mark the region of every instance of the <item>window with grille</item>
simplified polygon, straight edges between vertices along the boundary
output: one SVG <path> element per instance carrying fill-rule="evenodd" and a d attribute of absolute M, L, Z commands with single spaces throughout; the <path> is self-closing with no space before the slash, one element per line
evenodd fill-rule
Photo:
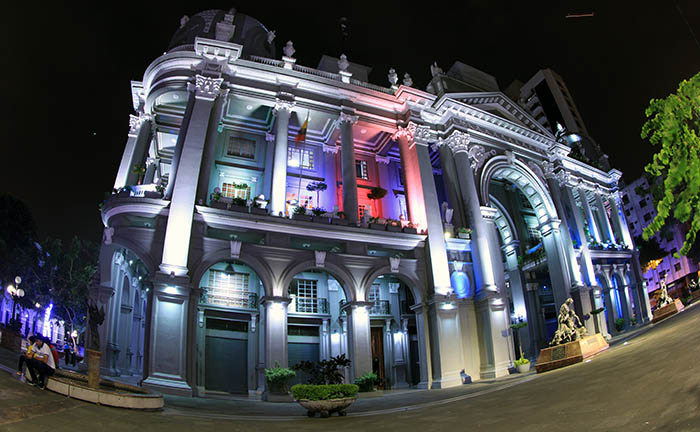
<path fill-rule="evenodd" d="M 380 284 L 372 284 L 372 285 L 368 294 L 368 301 L 376 303 L 380 300 Z"/>
<path fill-rule="evenodd" d="M 297 305 L 296 310 L 297 312 L 308 313 L 318 313 L 317 288 L 318 280 L 298 279 L 296 281 L 296 298 L 295 300 Z"/>
<path fill-rule="evenodd" d="M 368 166 L 367 161 L 363 160 L 358 160 L 355 162 L 356 168 L 356 174 L 357 178 L 363 179 L 367 180 L 369 178 L 368 173 Z"/>
<path fill-rule="evenodd" d="M 229 139 L 227 149 L 227 155 L 230 156 L 241 157 L 249 159 L 255 159 L 255 151 L 256 145 L 255 140 L 231 136 Z"/>
<path fill-rule="evenodd" d="M 209 286 L 205 287 L 204 294 L 204 303 L 229 307 L 244 307 L 242 308 L 252 307 L 250 303 L 251 294 L 248 289 L 249 285 L 249 274 L 236 272 L 230 273 L 218 270 L 210 270 L 209 275 Z"/>
<path fill-rule="evenodd" d="M 249 186 L 243 188 L 237 187 L 237 183 L 223 183 L 222 188 L 222 196 L 229 198 L 241 198 L 246 200 L 249 199 L 251 191 Z"/>
<path fill-rule="evenodd" d="M 297 147 L 290 146 L 288 149 L 288 167 L 300 167 L 306 169 L 314 169 L 314 154 L 312 149 L 302 149 Z"/>
<path fill-rule="evenodd" d="M 298 205 L 302 206 L 308 209 L 311 209 L 315 207 L 315 199 L 314 195 L 304 193 L 304 188 L 302 185 L 302 188 L 298 203 Z M 293 192 L 287 192 L 287 201 L 289 202 L 297 200 L 297 195 Z"/>

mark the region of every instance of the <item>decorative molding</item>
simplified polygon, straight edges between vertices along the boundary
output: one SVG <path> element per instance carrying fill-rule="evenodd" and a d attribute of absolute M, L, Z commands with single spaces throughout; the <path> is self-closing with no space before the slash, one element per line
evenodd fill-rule
<path fill-rule="evenodd" d="M 402 138 L 406 139 L 410 141 L 414 139 L 416 132 L 417 126 L 414 122 L 410 122 L 405 126 L 399 126 L 397 131 L 392 136 L 392 140 L 396 141 Z"/>
<path fill-rule="evenodd" d="M 400 261 L 401 261 L 400 257 L 389 257 L 391 272 L 396 273 L 400 272 L 399 271 Z"/>
<path fill-rule="evenodd" d="M 568 156 L 571 151 L 571 148 L 563 144 L 559 143 L 554 143 L 549 147 L 548 152 L 548 158 L 550 162 L 557 161 L 555 160 L 560 160 Z"/>
<path fill-rule="evenodd" d="M 469 147 L 468 154 L 469 158 L 471 161 L 471 167 L 474 171 L 478 171 L 489 158 L 496 155 L 498 153 L 494 150 L 486 151 L 483 146 L 479 145 L 473 145 Z"/>
<path fill-rule="evenodd" d="M 429 126 L 424 125 L 420 125 L 416 127 L 414 138 L 414 142 L 420 143 L 424 145 L 428 145 L 432 142 L 437 141 L 437 132 Z"/>
<path fill-rule="evenodd" d="M 293 100 L 285 100 L 278 98 L 276 98 L 275 103 L 273 110 L 276 115 L 279 111 L 286 111 L 290 113 L 292 112 L 296 104 L 297 103 Z"/>
<path fill-rule="evenodd" d="M 234 259 L 238 259 L 240 257 L 240 253 L 242 245 L 242 241 L 232 240 L 230 242 L 230 257 Z"/>
<path fill-rule="evenodd" d="M 481 214 L 483 218 L 487 221 L 494 221 L 498 214 L 498 210 L 494 208 L 486 206 L 481 206 L 480 209 Z"/>
<path fill-rule="evenodd" d="M 398 294 L 399 289 L 400 287 L 400 283 L 388 283 L 389 291 L 390 294 Z"/>
<path fill-rule="evenodd" d="M 454 154 L 461 152 L 469 153 L 469 144 L 471 140 L 470 134 L 456 130 L 455 129 L 448 137 L 444 139 L 444 145 L 446 145 L 451 149 Z"/>
<path fill-rule="evenodd" d="M 274 133 L 268 132 L 265 135 L 265 140 L 268 142 L 274 142 L 275 138 L 275 137 Z"/>
<path fill-rule="evenodd" d="M 554 163 L 551 162 L 546 160 L 544 160 L 540 162 L 540 166 L 544 177 L 545 179 L 554 178 L 555 176 L 554 172 L 555 166 L 554 168 Z M 528 165 L 532 170 L 534 165 L 535 167 L 537 164 L 533 162 L 528 162 Z"/>
<path fill-rule="evenodd" d="M 382 155 L 375 154 L 375 160 L 377 163 L 381 163 L 387 165 L 389 164 L 390 160 L 388 156 L 380 156 Z"/>
<path fill-rule="evenodd" d="M 339 146 L 335 145 L 331 145 L 324 143 L 322 149 L 323 153 L 328 153 L 337 154 L 339 150 Z"/>
<path fill-rule="evenodd" d="M 129 115 L 129 134 L 133 135 L 138 134 L 141 127 L 146 121 L 150 121 L 152 118 L 152 116 L 144 113 L 139 113 L 138 117 L 137 115 Z"/>
<path fill-rule="evenodd" d="M 316 267 L 323 268 L 325 265 L 326 253 L 328 252 L 324 251 L 315 250 L 314 252 L 315 262 Z"/>

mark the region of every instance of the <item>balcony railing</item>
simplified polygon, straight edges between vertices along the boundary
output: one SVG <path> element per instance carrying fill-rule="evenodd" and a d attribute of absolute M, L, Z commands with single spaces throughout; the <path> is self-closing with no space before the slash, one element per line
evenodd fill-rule
<path fill-rule="evenodd" d="M 204 292 L 202 296 L 201 303 L 206 304 L 233 308 L 254 309 L 257 307 L 257 294 L 246 291 L 231 291 L 224 293 L 211 293 L 217 290 L 209 287 L 208 287 L 203 287 Z"/>
<path fill-rule="evenodd" d="M 370 307 L 369 311 L 370 315 L 391 315 L 390 308 L 390 302 L 387 300 L 375 300 L 373 306 Z"/>
<path fill-rule="evenodd" d="M 300 297 L 292 295 L 292 300 L 289 307 L 292 312 L 298 313 L 321 314 L 329 314 L 328 300 L 324 298 L 312 298 Z"/>

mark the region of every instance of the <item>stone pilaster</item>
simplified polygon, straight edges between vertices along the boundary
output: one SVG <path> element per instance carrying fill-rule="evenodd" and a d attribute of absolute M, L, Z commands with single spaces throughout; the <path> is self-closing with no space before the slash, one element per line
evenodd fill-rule
<path fill-rule="evenodd" d="M 289 120 L 295 103 L 288 101 L 278 101 L 274 108 L 276 117 L 275 124 L 275 141 L 271 183 L 272 183 L 270 200 L 271 212 L 274 216 L 285 215 L 286 211 L 287 168 L 288 158 L 288 132 Z"/>
<path fill-rule="evenodd" d="M 117 176 L 115 180 L 114 188 L 121 188 L 125 186 L 137 185 L 138 175 L 132 172 L 135 166 L 143 166 L 150 141 L 152 129 L 152 116 L 140 112 L 138 116 L 129 115 L 129 130 L 127 142 L 122 158 Z"/>
<path fill-rule="evenodd" d="M 339 121 L 341 134 L 341 159 L 342 181 L 343 211 L 345 215 L 345 219 L 351 224 L 357 224 L 359 216 L 358 209 L 357 183 L 356 172 L 354 146 L 353 125 L 357 123 L 359 117 L 345 113 L 341 113 Z"/>

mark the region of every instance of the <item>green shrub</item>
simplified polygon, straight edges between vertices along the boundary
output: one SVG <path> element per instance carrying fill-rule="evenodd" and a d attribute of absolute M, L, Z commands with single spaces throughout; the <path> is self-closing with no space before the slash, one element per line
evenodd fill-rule
<path fill-rule="evenodd" d="M 313 209 L 312 210 L 312 214 L 315 216 L 321 216 L 326 212 L 325 209 L 318 207 Z"/>
<path fill-rule="evenodd" d="M 294 214 L 297 215 L 305 215 L 307 210 L 306 209 L 306 208 L 302 206 L 297 206 L 293 211 Z"/>
<path fill-rule="evenodd" d="M 530 362 L 527 358 L 521 357 L 519 359 L 515 360 L 514 364 L 516 365 L 514 366 L 521 366 L 519 365 L 529 364 Z"/>
<path fill-rule="evenodd" d="M 357 378 L 356 377 L 355 382 L 359 387 L 360 391 L 365 392 L 369 392 L 374 391 L 374 385 L 378 378 L 376 374 L 372 372 L 369 372 Z"/>
<path fill-rule="evenodd" d="M 288 390 L 287 385 L 289 381 L 296 376 L 296 372 L 288 368 L 283 368 L 279 366 L 278 362 L 275 362 L 275 367 L 267 369 L 265 369 L 265 374 L 269 384 L 269 388 L 272 392 L 281 393 L 286 393 Z"/>
<path fill-rule="evenodd" d="M 231 204 L 237 206 L 243 206 L 243 207 L 247 206 L 247 201 L 244 199 L 239 197 L 236 197 L 232 198 Z"/>
<path fill-rule="evenodd" d="M 310 400 L 323 400 L 336 399 L 348 397 L 355 397 L 357 394 L 359 389 L 357 385 L 353 384 L 332 384 L 320 385 L 298 384 L 291 387 L 292 394 L 295 400 L 299 400 L 303 399 Z"/>

